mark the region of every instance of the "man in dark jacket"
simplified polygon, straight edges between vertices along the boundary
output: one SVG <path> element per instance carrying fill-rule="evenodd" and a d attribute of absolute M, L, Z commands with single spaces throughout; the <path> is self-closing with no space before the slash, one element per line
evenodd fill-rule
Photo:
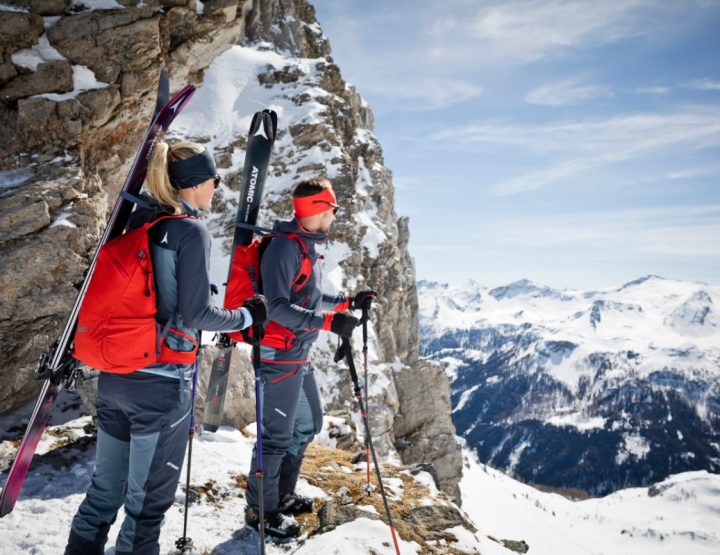
<path fill-rule="evenodd" d="M 312 511 L 312 499 L 298 495 L 294 491 L 305 449 L 322 427 L 322 408 L 312 366 L 308 358 L 309 350 L 322 329 L 348 338 L 360 320 L 343 312 L 350 308 L 360 308 L 366 297 L 376 295 L 370 291 L 361 292 L 351 299 L 344 295 L 330 296 L 321 293 L 312 268 L 317 260 L 316 244 L 325 242 L 338 207 L 331 183 L 323 177 L 300 182 L 293 188 L 294 220 L 276 222 L 273 231 L 279 234 L 270 243 L 261 258 L 261 274 L 263 293 L 268 300 L 268 320 L 261 346 L 262 408 L 262 451 L 264 482 L 265 534 L 282 538 L 297 536 L 300 530 L 298 523 L 286 515 Z M 255 448 L 252 457 L 247 498 L 246 523 L 257 529 L 259 525 L 259 493 L 256 475 L 257 453 Z"/>

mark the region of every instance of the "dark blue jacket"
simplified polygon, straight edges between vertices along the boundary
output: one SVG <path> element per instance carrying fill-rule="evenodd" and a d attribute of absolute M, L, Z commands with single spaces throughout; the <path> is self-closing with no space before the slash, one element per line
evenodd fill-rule
<path fill-rule="evenodd" d="M 163 328 L 167 325 L 199 340 L 199 330 L 216 331 L 234 331 L 246 328 L 252 323 L 249 313 L 244 309 L 231 310 L 217 307 L 212 304 L 209 277 L 211 237 L 204 223 L 196 218 L 177 218 L 160 221 L 150 229 L 149 235 L 151 255 L 155 277 L 155 287 L 158 311 L 157 319 Z M 155 199 L 142 195 L 148 206 L 138 206 L 131 215 L 125 229 L 129 231 L 170 212 L 162 207 Z M 178 334 L 167 333 L 167 345 L 175 350 L 192 351 L 193 343 Z M 179 365 L 158 364 L 149 367 L 157 373 L 177 376 Z M 188 215 L 197 216 L 196 211 L 184 203 Z"/>
<path fill-rule="evenodd" d="M 291 284 L 300 271 L 302 263 L 301 249 L 296 240 L 282 235 L 273 238 L 262 256 L 261 270 L 263 293 L 267 299 L 269 307 L 268 318 L 287 328 L 295 334 L 299 343 L 309 347 L 315 340 L 324 323 L 323 309 L 335 307 L 345 301 L 345 297 L 341 295 L 335 296 L 323 295 L 320 290 L 317 278 L 317 266 L 318 254 L 316 250 L 317 244 L 327 241 L 325 233 L 311 233 L 303 229 L 295 219 L 291 221 L 277 221 L 272 231 L 284 234 L 296 234 L 302 239 L 312 260 L 314 270 L 305 284 L 299 291 L 293 291 Z"/>

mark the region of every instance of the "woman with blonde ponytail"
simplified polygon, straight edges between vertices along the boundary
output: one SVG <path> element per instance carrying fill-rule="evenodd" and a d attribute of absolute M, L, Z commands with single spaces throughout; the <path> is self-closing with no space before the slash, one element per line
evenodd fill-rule
<path fill-rule="evenodd" d="M 192 403 L 191 392 L 193 365 L 158 362 L 126 374 L 100 373 L 98 380 L 96 465 L 90 487 L 73 520 L 65 553 L 69 555 L 103 554 L 109 530 L 123 504 L 125 515 L 115 546 L 115 554 L 158 554 L 160 529 L 165 513 L 173 503 L 188 437 L 187 431 Z M 219 309 L 211 303 L 209 273 L 211 236 L 203 222 L 198 219 L 198 211 L 210 209 L 213 195 L 220 181 L 212 155 L 201 145 L 185 141 L 170 145 L 160 140 L 155 146 L 147 168 L 144 194 L 132 199 L 137 206 L 131 215 L 125 232 L 154 221 L 148 232 L 157 304 L 156 325 L 160 339 L 169 350 L 193 359 L 199 343 L 200 331 L 237 331 L 266 320 L 267 305 L 263 296 L 252 297 L 238 310 Z"/>

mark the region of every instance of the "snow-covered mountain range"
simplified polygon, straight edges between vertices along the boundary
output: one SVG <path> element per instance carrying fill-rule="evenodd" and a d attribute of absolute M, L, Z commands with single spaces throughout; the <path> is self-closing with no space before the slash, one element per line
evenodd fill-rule
<path fill-rule="evenodd" d="M 421 354 L 444 363 L 451 381 L 454 421 L 458 432 L 479 455 L 480 460 L 528 482 L 600 495 L 631 486 L 648 485 L 680 472 L 695 470 L 720 471 L 720 287 L 647 276 L 618 287 L 595 291 L 556 290 L 524 280 L 491 290 L 473 282 L 458 287 L 428 282 L 419 282 Z"/>

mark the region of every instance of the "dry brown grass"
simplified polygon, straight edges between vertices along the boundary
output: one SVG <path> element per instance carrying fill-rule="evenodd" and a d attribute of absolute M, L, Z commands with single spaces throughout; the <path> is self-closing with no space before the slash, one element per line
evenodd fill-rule
<path fill-rule="evenodd" d="M 387 523 L 386 512 L 377 482 L 374 466 L 371 465 L 371 484 L 376 488 L 370 495 L 363 489 L 367 482 L 367 474 L 365 465 L 356 467 L 352 462 L 354 457 L 352 453 L 311 443 L 306 452 L 301 472 L 310 484 L 322 489 L 334 500 L 340 502 L 340 496 L 336 493 L 344 487 L 349 490 L 347 495 L 355 505 L 368 505 L 375 508 L 383 522 Z M 412 509 L 422 506 L 422 502 L 431 496 L 428 488 L 404 472 L 407 468 L 381 464 L 381 473 L 396 531 L 403 540 L 417 542 L 421 547 L 421 553 L 426 554 L 445 553 L 449 555 L 462 555 L 466 553 L 456 550 L 449 546 L 443 546 L 441 551 L 436 546 L 428 545 L 428 541 L 443 538 L 450 543 L 457 540 L 454 536 L 440 531 L 424 530 L 415 525 L 407 524 L 404 520 Z M 311 536 L 317 532 L 320 526 L 317 510 L 328 501 L 319 500 L 315 511 L 309 515 L 299 515 L 297 519 L 305 530 Z M 397 491 L 387 483 L 389 478 L 399 478 L 403 486 L 402 491 Z M 447 500 L 444 494 L 438 494 L 441 500 Z M 350 470 L 350 472 L 343 472 L 340 467 Z M 386 547 L 393 549 L 389 542 Z"/>
<path fill-rule="evenodd" d="M 306 452 L 300 474 L 311 484 L 323 490 L 331 500 L 340 505 L 349 497 L 352 505 L 373 506 L 383 522 L 388 523 L 374 469 L 371 465 L 371 484 L 376 488 L 369 496 L 364 489 L 367 480 L 366 465 L 353 465 L 353 453 L 311 443 Z M 450 546 L 457 540 L 451 533 L 419 526 L 416 522 L 410 523 L 405 521 L 412 510 L 422 506 L 430 496 L 429 489 L 406 473 L 406 468 L 393 465 L 381 465 L 381 471 L 396 531 L 403 540 L 415 542 L 421 546 L 420 554 L 427 555 L 442 553 L 449 555 L 468 555 Z M 219 490 L 214 480 L 209 480 L 201 485 L 192 485 L 191 489 L 198 495 L 200 501 L 221 508 L 225 500 L 235 495 L 244 497 L 247 486 L 247 477 L 243 474 L 234 474 L 228 490 Z M 329 501 L 317 499 L 313 513 L 297 515 L 296 519 L 301 525 L 302 531 L 310 536 L 318 533 L 320 528 L 318 510 Z M 401 491 L 387 483 L 391 479 L 399 479 L 402 484 Z M 441 492 L 435 499 L 438 505 L 448 500 Z M 442 540 L 449 544 L 438 547 L 427 542 Z M 392 552 L 391 538 L 389 530 L 386 548 Z M 346 488 L 345 497 L 338 492 Z"/>

